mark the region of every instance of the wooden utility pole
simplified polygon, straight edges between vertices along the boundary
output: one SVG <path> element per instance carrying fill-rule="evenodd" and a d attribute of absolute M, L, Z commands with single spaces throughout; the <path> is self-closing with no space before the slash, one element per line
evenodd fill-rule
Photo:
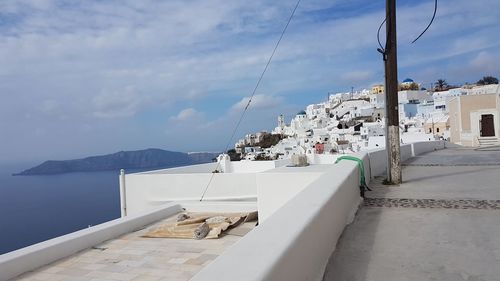
<path fill-rule="evenodd" d="M 397 65 L 397 51 L 396 28 L 396 0 L 386 0 L 386 37 L 387 42 L 384 54 L 385 68 L 385 85 L 387 121 L 386 124 L 386 149 L 388 153 L 388 174 L 387 182 L 390 184 L 400 184 L 402 181 L 400 155 L 399 117 L 398 106 L 398 88 Z"/>

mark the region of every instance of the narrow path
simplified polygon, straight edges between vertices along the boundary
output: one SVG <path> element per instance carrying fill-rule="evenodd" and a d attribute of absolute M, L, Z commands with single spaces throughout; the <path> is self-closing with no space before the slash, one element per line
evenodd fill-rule
<path fill-rule="evenodd" d="M 371 185 L 375 191 L 368 193 L 364 205 L 359 211 L 354 222 L 346 228 L 328 264 L 324 280 L 354 281 L 361 280 L 379 281 L 432 280 L 478 280 L 500 280 L 500 167 L 500 151 L 479 151 L 467 149 L 446 149 L 410 159 L 405 165 L 403 172 L 404 183 L 400 186 L 383 186 L 380 179 L 376 179 Z"/>

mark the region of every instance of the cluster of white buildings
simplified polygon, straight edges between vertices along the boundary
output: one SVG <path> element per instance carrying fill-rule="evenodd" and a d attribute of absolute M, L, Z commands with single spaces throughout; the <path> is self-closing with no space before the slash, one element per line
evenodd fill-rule
<path fill-rule="evenodd" d="M 331 94 L 326 102 L 308 105 L 304 110 L 299 112 L 287 123 L 282 114 L 278 118 L 278 126 L 273 129 L 271 134 L 280 134 L 283 139 L 274 146 L 267 148 L 253 147 L 266 132 L 250 134 L 234 145 L 237 151 L 245 155 L 245 159 L 254 160 L 256 155 L 263 155 L 272 159 L 288 158 L 295 154 L 304 154 L 308 155 L 350 153 L 384 147 L 385 143 L 385 93 L 382 85 L 376 85 L 370 90 L 364 90 L 356 92 Z M 467 86 L 436 92 L 432 92 L 425 90 L 403 90 L 398 92 L 401 142 L 406 143 L 439 139 L 450 139 L 450 124 L 449 103 L 458 97 L 465 96 L 488 95 L 494 94 L 498 89 L 498 84 L 481 86 Z M 406 79 L 401 86 L 416 84 L 410 79 Z"/>

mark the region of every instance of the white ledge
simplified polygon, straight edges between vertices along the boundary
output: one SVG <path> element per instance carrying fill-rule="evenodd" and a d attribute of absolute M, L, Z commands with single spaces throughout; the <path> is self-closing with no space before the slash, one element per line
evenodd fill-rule
<path fill-rule="evenodd" d="M 170 203 L 149 211 L 126 217 L 114 220 L 65 235 L 39 243 L 4 254 L 0 256 L 0 281 L 8 280 L 26 272 L 31 271 L 60 259 L 70 256 L 78 252 L 130 232 L 134 231 L 152 223 L 170 216 L 182 211 L 180 204 Z"/>

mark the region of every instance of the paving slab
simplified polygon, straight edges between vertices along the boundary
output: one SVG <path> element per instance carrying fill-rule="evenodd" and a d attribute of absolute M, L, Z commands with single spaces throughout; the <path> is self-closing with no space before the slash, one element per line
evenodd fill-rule
<path fill-rule="evenodd" d="M 151 238 L 140 237 L 147 232 L 165 223 L 170 223 L 176 220 L 176 216 L 171 216 L 141 230 L 133 232 L 127 234 L 53 263 L 31 272 L 26 273 L 12 280 L 20 281 L 24 280 L 69 280 L 74 281 L 83 280 L 87 281 L 106 280 L 120 280 L 124 281 L 133 280 L 188 280 L 204 267 L 220 255 L 229 247 L 240 239 L 242 235 L 223 234 L 219 239 L 205 239 L 201 240 L 185 239 Z"/>
<path fill-rule="evenodd" d="M 406 162 L 403 171 L 404 183 L 399 186 L 384 186 L 380 177 L 371 183 L 372 192 L 368 192 L 364 205 L 358 212 L 353 223 L 347 227 L 338 243 L 337 248 L 330 258 L 324 277 L 324 281 L 349 281 L 368 280 L 372 281 L 443 280 L 489 281 L 500 280 L 500 218 L 500 152 L 492 147 L 487 151 L 480 151 L 472 149 L 452 148 L 426 154 Z"/>
<path fill-rule="evenodd" d="M 498 166 L 408 166 L 402 168 L 403 184 L 399 186 L 382 185 L 383 177 L 379 177 L 373 180 L 370 186 L 373 190 L 372 192 L 367 192 L 367 196 L 372 197 L 399 198 L 412 198 L 427 199 L 431 198 L 448 199 L 500 199 L 500 165 Z"/>
<path fill-rule="evenodd" d="M 328 265 L 324 280 L 331 281 L 353 281 L 357 280 L 376 281 L 413 281 L 436 280 L 449 281 L 471 280 L 498 281 L 500 277 L 500 211 L 478 210 L 417 209 L 403 208 L 363 208 L 359 212 L 354 223 L 347 228 L 339 241 L 337 248 Z"/>
<path fill-rule="evenodd" d="M 496 165 L 500 165 L 500 147 L 471 148 L 453 147 L 424 154 L 408 159 L 403 165 L 442 166 L 473 166 Z"/>

